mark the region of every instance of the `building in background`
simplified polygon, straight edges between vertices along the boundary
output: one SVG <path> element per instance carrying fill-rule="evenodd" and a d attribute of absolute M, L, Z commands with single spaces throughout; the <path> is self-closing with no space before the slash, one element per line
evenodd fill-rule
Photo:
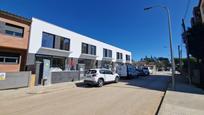
<path fill-rule="evenodd" d="M 23 17 L 18 16 L 4 11 L 0 11 L 0 72 L 16 72 L 24 70 L 26 68 L 24 68 L 26 63 L 27 53 L 29 38 L 30 26 L 31 22 L 30 20 Z"/>
<path fill-rule="evenodd" d="M 49 63 L 50 68 L 57 68 L 63 70 L 77 70 L 79 66 L 83 66 L 85 70 L 92 68 L 105 68 L 114 69 L 114 67 L 118 64 L 131 63 L 131 52 L 118 48 L 113 46 L 82 35 L 49 23 L 35 18 L 32 18 L 31 30 L 29 46 L 27 61 L 27 67 L 31 67 L 35 65 L 36 61 L 43 63 L 45 62 L 45 61 Z"/>

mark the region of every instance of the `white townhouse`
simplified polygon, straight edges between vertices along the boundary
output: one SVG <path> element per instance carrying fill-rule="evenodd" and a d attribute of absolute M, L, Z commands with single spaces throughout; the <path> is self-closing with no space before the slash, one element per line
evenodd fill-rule
<path fill-rule="evenodd" d="M 50 68 L 53 67 L 61 68 L 63 70 L 76 70 L 78 66 L 79 65 L 83 65 L 85 69 L 96 68 L 112 68 L 117 64 L 127 63 L 131 63 L 131 52 L 127 51 L 111 45 L 98 41 L 89 37 L 84 36 L 79 34 L 63 28 L 46 22 L 35 18 L 32 18 L 30 37 L 28 53 L 27 62 L 27 66 L 34 66 L 36 61 L 39 61 L 43 63 L 43 60 L 46 59 L 50 61 Z"/>

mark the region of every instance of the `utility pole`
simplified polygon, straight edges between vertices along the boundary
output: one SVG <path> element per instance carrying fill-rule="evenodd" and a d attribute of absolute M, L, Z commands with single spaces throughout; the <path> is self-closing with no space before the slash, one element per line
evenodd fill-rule
<path fill-rule="evenodd" d="M 190 60 L 189 49 L 188 38 L 186 36 L 187 32 L 186 34 L 186 28 L 185 23 L 183 18 L 182 20 L 182 25 L 184 33 L 186 46 L 187 58 L 188 70 L 188 74 L 189 84 L 191 84 L 191 73 L 190 64 Z"/>
<path fill-rule="evenodd" d="M 182 60 L 181 55 L 182 55 L 181 52 L 182 54 L 181 47 L 182 46 L 178 45 L 178 50 L 179 62 L 179 69 L 181 74 L 182 72 L 182 61 L 181 58 Z"/>
<path fill-rule="evenodd" d="M 182 72 L 183 68 L 182 55 L 182 45 L 181 43 L 180 50 L 180 55 L 181 61 L 180 59 L 181 67 L 181 75 L 183 75 L 183 70 Z"/>
<path fill-rule="evenodd" d="M 168 18 L 168 23 L 169 37 L 169 41 L 170 45 L 169 43 L 170 47 L 171 60 L 172 68 L 172 88 L 174 91 L 175 87 L 175 65 L 173 52 L 172 39 L 172 33 L 171 20 L 170 11 L 168 7 L 160 5 L 157 5 L 155 6 L 144 8 L 144 10 L 148 10 L 159 7 L 163 9 L 165 10 L 163 11 L 166 11 Z"/>

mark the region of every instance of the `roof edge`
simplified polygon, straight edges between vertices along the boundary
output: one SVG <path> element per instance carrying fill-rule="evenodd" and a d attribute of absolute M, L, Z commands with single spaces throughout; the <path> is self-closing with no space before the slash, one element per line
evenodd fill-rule
<path fill-rule="evenodd" d="M 17 15 L 13 13 L 8 12 L 3 10 L 0 10 L 0 15 L 1 15 L 5 16 L 9 18 L 13 18 L 19 21 L 20 22 L 28 24 L 31 24 L 32 20 L 24 17 L 22 16 Z"/>

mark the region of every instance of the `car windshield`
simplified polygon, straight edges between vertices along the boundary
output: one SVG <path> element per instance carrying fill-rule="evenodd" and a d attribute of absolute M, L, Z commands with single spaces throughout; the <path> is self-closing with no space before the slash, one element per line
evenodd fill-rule
<path fill-rule="evenodd" d="M 96 70 L 90 70 L 86 73 L 89 74 L 93 74 L 97 72 Z"/>

